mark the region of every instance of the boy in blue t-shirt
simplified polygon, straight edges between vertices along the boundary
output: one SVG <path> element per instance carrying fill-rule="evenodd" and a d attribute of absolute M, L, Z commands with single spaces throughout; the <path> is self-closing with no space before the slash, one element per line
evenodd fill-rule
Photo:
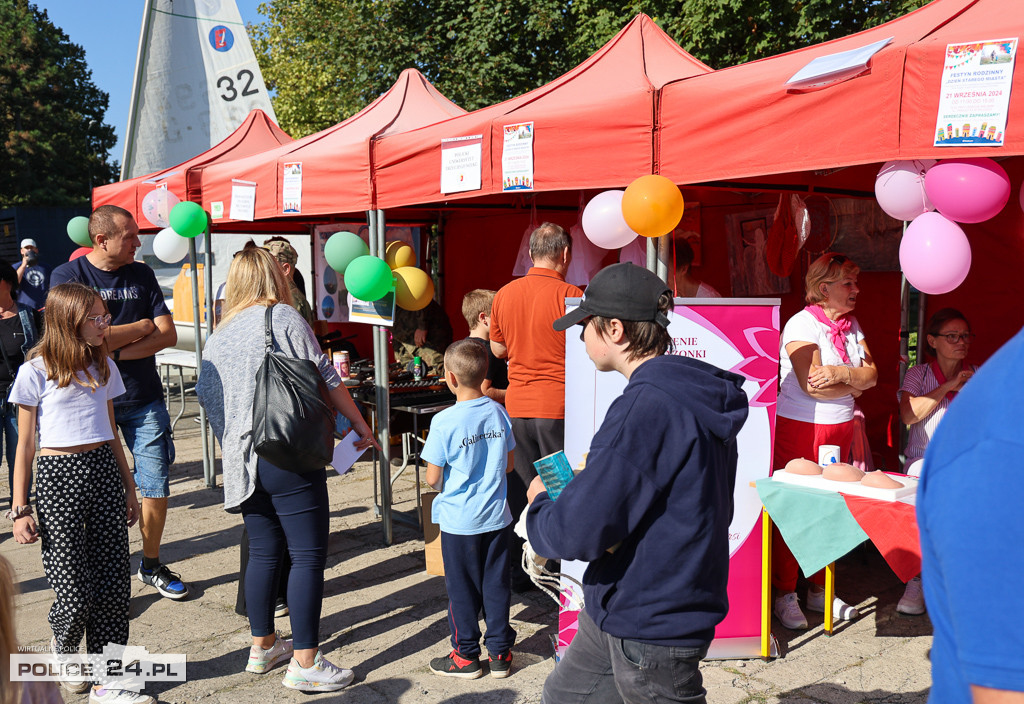
<path fill-rule="evenodd" d="M 432 520 L 441 526 L 442 553 L 449 604 L 448 614 L 453 651 L 447 656 L 431 660 L 430 668 L 437 675 L 474 679 L 483 675 L 479 658 L 481 653 L 478 615 L 483 609 L 487 629 L 484 641 L 489 653 L 490 676 L 503 679 L 510 673 L 515 632 L 508 623 L 511 597 L 508 548 L 512 519 L 506 500 L 506 473 L 512 469 L 514 441 L 509 416 L 503 407 L 484 395 L 481 388 L 488 366 L 486 351 L 468 338 L 451 344 L 444 355 L 445 381 L 457 399 L 456 405 L 435 415 L 421 458 L 427 463 L 426 482 L 441 492 L 432 503 Z"/>

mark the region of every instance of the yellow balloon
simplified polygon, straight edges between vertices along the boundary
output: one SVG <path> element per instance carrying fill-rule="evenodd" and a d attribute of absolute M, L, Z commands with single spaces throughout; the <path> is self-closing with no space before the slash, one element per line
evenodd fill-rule
<path fill-rule="evenodd" d="M 633 181 L 626 189 L 622 199 L 622 211 L 625 222 L 634 232 L 647 237 L 659 237 L 670 233 L 678 224 L 682 218 L 684 207 L 683 197 L 677 186 L 668 178 L 658 175 L 645 175 Z"/>
<path fill-rule="evenodd" d="M 424 271 L 415 267 L 406 266 L 394 269 L 396 293 L 396 301 L 398 306 L 409 311 L 417 311 L 427 306 L 433 298 L 434 292 L 434 283 L 431 277 Z"/>
<path fill-rule="evenodd" d="M 416 263 L 415 253 L 412 247 L 401 241 L 392 241 L 387 243 L 385 253 L 385 259 L 389 266 L 393 269 L 404 267 L 414 267 Z"/>

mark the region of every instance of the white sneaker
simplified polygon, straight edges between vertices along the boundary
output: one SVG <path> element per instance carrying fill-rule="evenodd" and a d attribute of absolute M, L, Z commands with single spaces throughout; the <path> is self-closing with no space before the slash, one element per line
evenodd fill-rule
<path fill-rule="evenodd" d="M 81 672 L 74 667 L 68 668 L 63 665 L 69 660 L 68 656 L 57 652 L 55 637 L 52 636 L 50 646 L 51 652 L 62 665 L 61 669 L 60 683 L 62 687 L 73 693 L 82 693 L 91 687 L 91 681 L 87 678 L 80 675 L 71 674 L 71 670 Z"/>
<path fill-rule="evenodd" d="M 257 674 L 262 674 L 268 671 L 278 664 L 289 660 L 293 654 L 293 645 L 291 640 L 284 639 L 275 631 L 275 641 L 270 648 L 265 649 L 257 645 L 251 645 L 249 659 L 245 671 Z"/>
<path fill-rule="evenodd" d="M 102 688 L 98 690 L 92 689 L 89 699 L 89 704 L 156 704 L 156 700 L 149 696 L 131 690 L 123 689 L 108 689 Z"/>
<path fill-rule="evenodd" d="M 793 630 L 802 630 L 808 628 L 808 624 L 805 616 L 800 608 L 797 595 L 794 591 L 778 596 L 775 601 L 774 613 L 784 627 Z"/>
<path fill-rule="evenodd" d="M 899 601 L 896 608 L 897 612 L 908 615 L 920 615 L 926 612 L 920 575 L 907 582 L 904 594 Z"/>
<path fill-rule="evenodd" d="M 338 667 L 324 658 L 318 650 L 312 667 L 302 668 L 296 660 L 292 658 L 282 682 L 285 687 L 306 692 L 328 692 L 342 689 L 354 680 L 354 673 L 350 670 Z"/>
<path fill-rule="evenodd" d="M 859 612 L 855 607 L 851 606 L 838 597 L 834 597 L 832 612 L 833 616 L 836 620 L 852 620 L 859 617 Z M 806 605 L 809 610 L 822 613 L 824 612 L 825 597 L 824 590 L 818 592 L 809 588 L 808 592 Z"/>

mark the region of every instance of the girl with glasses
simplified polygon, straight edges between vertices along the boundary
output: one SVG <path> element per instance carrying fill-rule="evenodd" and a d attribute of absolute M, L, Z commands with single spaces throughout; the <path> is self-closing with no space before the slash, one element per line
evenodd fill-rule
<path fill-rule="evenodd" d="M 94 674 L 90 704 L 151 704 L 153 698 L 113 685 L 105 675 L 104 647 L 128 644 L 130 587 L 128 528 L 138 520 L 140 511 L 136 487 L 114 424 L 113 399 L 126 391 L 118 369 L 108 355 L 107 340 L 109 317 L 106 305 L 95 290 L 78 283 L 64 283 L 49 289 L 44 315 L 45 333 L 19 370 L 8 400 L 19 405 L 19 440 L 16 454 L 12 512 L 15 539 L 24 545 L 42 539 L 42 560 L 47 579 L 56 596 L 48 616 L 53 633 L 50 649 L 60 659 L 77 652 L 84 635 Z M 39 434 L 36 502 L 38 525 L 27 499 L 37 430 Z M 68 677 L 61 682 L 67 689 L 80 692 L 89 688 L 89 679 Z"/>

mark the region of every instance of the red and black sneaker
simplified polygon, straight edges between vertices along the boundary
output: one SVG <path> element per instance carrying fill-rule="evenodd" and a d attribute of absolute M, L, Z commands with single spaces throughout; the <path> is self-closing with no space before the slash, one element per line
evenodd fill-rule
<path fill-rule="evenodd" d="M 489 667 L 490 673 L 493 678 L 505 678 L 509 676 L 511 670 L 512 658 L 512 653 L 509 651 L 501 655 L 489 657 Z"/>
<path fill-rule="evenodd" d="M 478 658 L 467 659 L 462 656 L 455 649 L 447 656 L 430 660 L 430 668 L 433 673 L 438 675 L 468 679 L 475 679 L 480 677 L 484 674 Z"/>

